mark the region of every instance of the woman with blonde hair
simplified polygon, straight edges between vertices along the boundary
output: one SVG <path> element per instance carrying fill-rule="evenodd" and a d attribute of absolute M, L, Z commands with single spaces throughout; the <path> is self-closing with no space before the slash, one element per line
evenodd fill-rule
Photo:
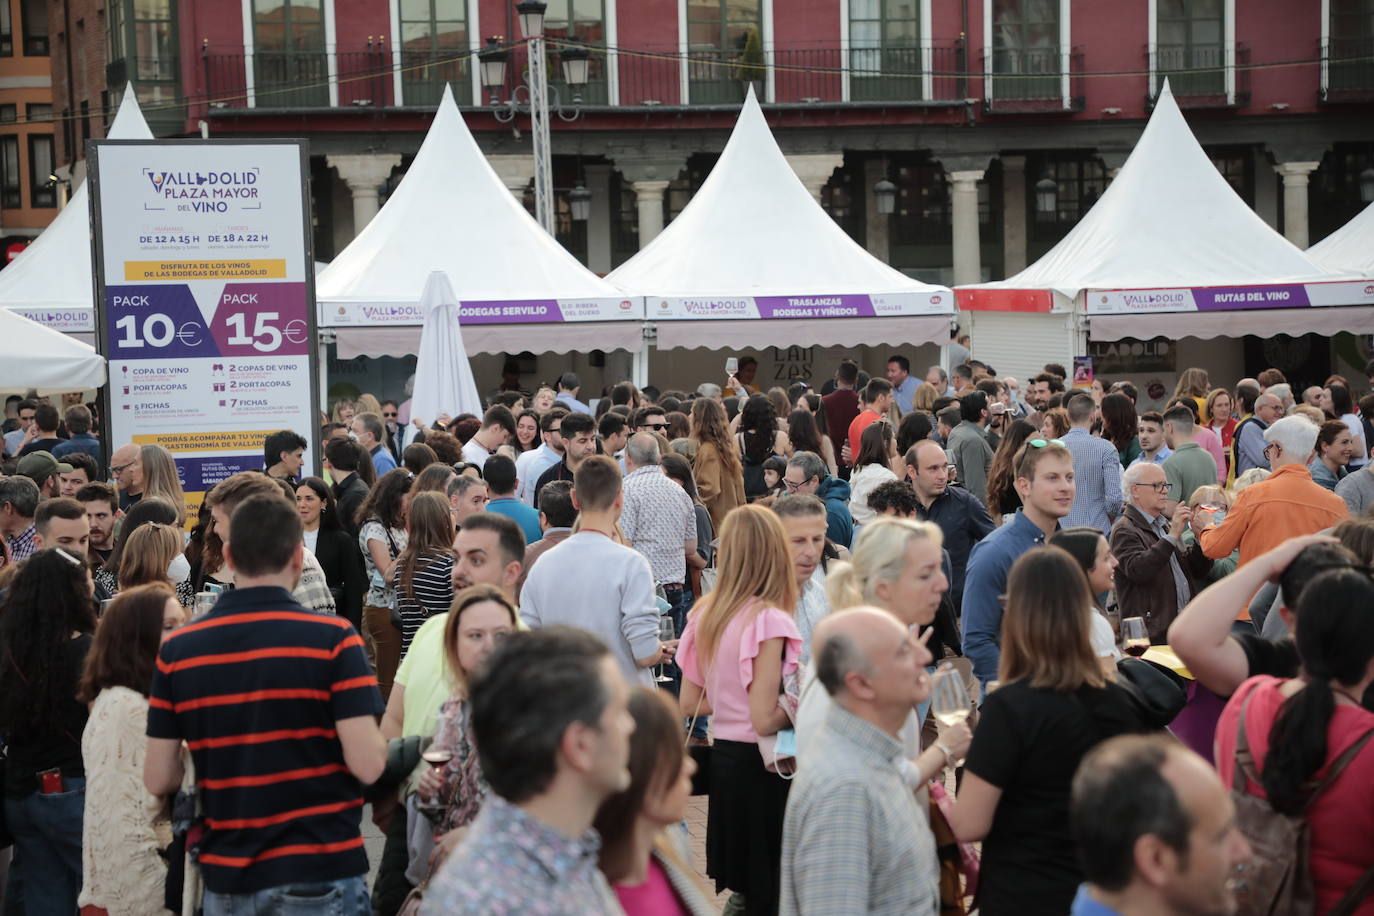
<path fill-rule="evenodd" d="M 696 880 L 682 823 L 686 815 L 696 765 L 682 744 L 680 716 L 662 692 L 640 687 L 632 692 L 627 706 L 636 725 L 630 739 L 628 788 L 602 802 L 593 825 L 602 840 L 598 865 L 612 887 L 626 916 L 659 916 L 666 913 L 701 916 L 718 912 Z"/>
<path fill-rule="evenodd" d="M 913 396 L 913 410 L 933 414 L 934 403 L 944 394 L 927 382 L 922 382 L 917 388 Z"/>
<path fill-rule="evenodd" d="M 140 447 L 140 459 L 144 480 L 143 498 L 156 497 L 168 501 L 177 511 L 177 526 L 183 525 L 187 514 L 185 494 L 171 453 L 159 444 L 146 444 Z"/>
<path fill-rule="evenodd" d="M 1189 398 L 1196 406 L 1198 415 L 1201 423 L 1209 423 L 1209 418 L 1206 409 L 1208 395 L 1211 388 L 1209 376 L 1206 369 L 1195 367 L 1185 368 L 1180 375 L 1171 400 L 1176 400 L 1182 398 Z"/>
<path fill-rule="evenodd" d="M 766 762 L 761 741 L 791 727 L 790 716 L 780 701 L 785 682 L 797 675 L 802 640 L 793 616 L 798 594 L 785 529 L 775 513 L 761 506 L 742 506 L 729 514 L 720 530 L 717 585 L 695 604 L 682 635 L 677 658 L 682 671 L 680 710 L 691 719 L 710 714 L 713 737 L 706 846 L 708 875 L 714 879 L 717 893 L 727 888 L 743 895 L 748 914 L 775 914 L 778 905 L 782 832 L 789 782 Z"/>
<path fill-rule="evenodd" d="M 962 842 L 983 842 L 979 884 L 980 916 L 1058 916 L 1068 911 L 1083 876 L 1069 828 L 1070 785 L 1081 760 L 1093 746 L 1120 733 L 1147 731 L 1135 712 L 1128 693 L 1100 665 L 1090 639 L 1093 602 L 1087 579 L 1074 557 L 1058 547 L 1036 547 L 1021 556 L 1012 567 L 1007 584 L 1007 607 L 1002 621 L 999 675 L 1001 686 L 986 695 L 949 825 Z"/>
<path fill-rule="evenodd" d="M 699 397 L 693 402 L 691 414 L 691 438 L 698 443 L 697 453 L 694 459 L 694 470 L 700 497 L 710 513 L 714 527 L 719 531 L 727 513 L 746 502 L 744 487 L 742 462 L 729 428 L 724 408 L 712 398 Z"/>
<path fill-rule="evenodd" d="M 831 610 L 870 606 L 886 610 L 907 626 L 934 630 L 925 642 L 935 661 L 943 657 L 946 643 L 957 647 L 957 633 L 952 609 L 945 600 L 949 586 L 944 564 L 942 531 L 935 523 L 883 516 L 862 528 L 855 542 L 850 562 L 832 562 L 826 577 L 826 593 Z M 927 703 L 923 702 L 906 720 L 899 735 L 907 759 L 914 759 L 925 780 L 936 777 L 953 758 L 961 756 L 968 745 L 969 731 L 964 727 L 941 731 L 939 741 L 951 754 L 934 745 L 922 754 L 919 736 Z M 804 758 L 811 740 L 822 728 L 832 701 L 809 670 L 797 718 L 799 757 Z M 809 659 L 811 628 L 819 621 L 808 621 L 805 636 Z M 927 665 L 927 676 L 934 674 L 935 664 Z"/>
<path fill-rule="evenodd" d="M 551 387 L 540 387 L 534 395 L 531 401 L 531 408 L 535 413 L 541 417 L 556 405 L 556 393 Z"/>
<path fill-rule="evenodd" d="M 355 402 L 351 399 L 347 397 L 342 397 L 335 402 L 333 408 L 331 416 L 332 422 L 341 423 L 348 426 L 359 411 L 357 410 Z"/>
<path fill-rule="evenodd" d="M 373 395 L 369 393 L 363 393 L 356 399 L 355 408 L 357 414 L 368 413 L 372 413 L 380 418 L 382 414 L 380 401 Z"/>

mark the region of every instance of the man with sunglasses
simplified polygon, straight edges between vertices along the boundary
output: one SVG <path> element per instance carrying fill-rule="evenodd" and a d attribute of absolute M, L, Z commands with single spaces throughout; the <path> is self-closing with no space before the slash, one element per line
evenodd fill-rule
<path fill-rule="evenodd" d="M 1184 504 L 1177 505 L 1171 518 L 1164 513 L 1171 494 L 1164 468 L 1149 461 L 1132 464 L 1123 475 L 1123 486 L 1127 503 L 1122 515 L 1113 525 L 1110 540 L 1112 552 L 1119 564 L 1115 574 L 1116 594 L 1121 617 L 1143 617 L 1153 645 L 1166 643 L 1168 626 L 1196 593 L 1197 583 L 1205 578 L 1213 564 L 1197 542 L 1185 546 L 1182 537 L 1192 518 L 1192 511 Z"/>
<path fill-rule="evenodd" d="M 404 447 L 405 428 L 399 421 L 399 406 L 397 402 L 389 399 L 381 402 L 381 414 L 386 431 L 385 444 L 398 464 L 401 464 Z"/>
<path fill-rule="evenodd" d="M 649 405 L 636 412 L 634 418 L 634 432 L 649 432 L 665 435 L 668 427 L 665 410 L 661 407 L 656 405 Z"/>

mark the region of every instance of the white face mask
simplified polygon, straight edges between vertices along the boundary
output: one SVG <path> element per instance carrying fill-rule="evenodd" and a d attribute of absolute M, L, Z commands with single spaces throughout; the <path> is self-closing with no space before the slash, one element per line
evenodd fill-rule
<path fill-rule="evenodd" d="M 189 579 L 191 571 L 190 563 L 183 554 L 178 553 L 169 565 L 167 573 L 170 580 L 175 584 L 179 584 Z"/>

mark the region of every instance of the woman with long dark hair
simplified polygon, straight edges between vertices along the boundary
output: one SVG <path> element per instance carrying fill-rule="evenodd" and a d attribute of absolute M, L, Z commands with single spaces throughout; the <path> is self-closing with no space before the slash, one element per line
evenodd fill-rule
<path fill-rule="evenodd" d="M 866 524 L 876 518 L 876 513 L 868 506 L 868 497 L 878 486 L 898 479 L 889 466 L 896 454 L 892 426 L 885 420 L 880 420 L 869 425 L 861 434 L 859 450 L 854 460 L 850 481 L 851 491 L 849 506 L 851 514 L 856 525 Z"/>
<path fill-rule="evenodd" d="M 1026 440 L 1034 438 L 1037 432 L 1033 424 L 1022 418 L 1011 423 L 999 444 L 989 471 L 987 488 L 988 510 L 995 522 L 1000 524 L 1002 516 L 1012 514 L 1023 505 L 1015 486 L 1015 457 Z"/>
<path fill-rule="evenodd" d="M 407 512 L 407 543 L 394 564 L 389 580 L 396 593 L 396 607 L 401 620 L 401 638 L 400 654 L 403 659 L 415 633 L 429 618 L 448 611 L 453 598 L 452 573 L 455 559 L 452 547 L 454 539 L 452 517 L 448 500 L 438 493 L 426 492 L 416 495 L 410 502 Z"/>
<path fill-rule="evenodd" d="M 1118 562 L 1111 550 L 1110 544 L 1098 529 L 1085 526 L 1078 526 L 1059 530 L 1047 540 L 1048 545 L 1064 550 L 1072 556 L 1084 573 L 1092 599 L 1093 609 L 1091 639 L 1093 650 L 1104 665 L 1104 670 L 1111 670 L 1122 656 L 1117 646 L 1117 637 L 1104 598 L 1114 588 L 1114 577 Z"/>
<path fill-rule="evenodd" d="M 388 472 L 375 483 L 358 511 L 356 520 L 359 526 L 358 544 L 362 552 L 369 584 L 362 611 L 365 646 L 378 678 L 378 684 L 384 698 L 388 697 L 400 657 L 401 633 L 391 620 L 396 600 L 395 590 L 391 585 L 391 576 L 396 560 L 407 544 L 406 515 L 407 494 L 412 481 L 409 472 L 398 468 Z"/>
<path fill-rule="evenodd" d="M 779 430 L 773 401 L 767 396 L 756 394 L 748 398 L 741 412 L 737 440 L 742 460 L 745 495 L 749 502 L 767 495 L 769 491 L 764 481 L 763 464 L 770 457 L 788 455 L 790 448 L 786 433 Z"/>
<path fill-rule="evenodd" d="M 682 822 L 691 796 L 692 775 L 697 767 L 681 741 L 681 717 L 661 691 L 639 688 L 633 691 L 627 707 L 636 725 L 630 739 L 629 763 L 630 785 L 601 804 L 593 825 L 602 839 L 598 862 L 627 916 L 661 916 L 666 913 L 699 916 L 718 913 L 694 875 Z"/>
<path fill-rule="evenodd" d="M 539 431 L 539 416 L 533 409 L 527 409 L 520 412 L 516 422 L 516 440 L 514 444 L 517 452 L 531 451 L 539 447 L 542 443 Z"/>
<path fill-rule="evenodd" d="M 89 716 L 86 706 L 75 698 L 96 623 L 93 583 L 84 557 L 57 547 L 37 551 L 17 569 L 0 609 L 0 732 L 5 735 L 4 801 L 6 824 L 13 837 L 16 857 L 22 862 L 25 908 L 32 916 L 75 913 L 82 884 L 82 844 L 85 774 L 80 741 Z"/>
<path fill-rule="evenodd" d="M 692 403 L 691 420 L 691 437 L 698 445 L 693 467 L 701 498 L 711 515 L 713 525 L 718 529 L 727 514 L 736 507 L 745 504 L 743 473 L 738 450 L 729 433 L 725 409 L 714 398 L 699 397 Z"/>
<path fill-rule="evenodd" d="M 143 784 L 148 696 L 160 645 L 177 626 L 181 609 L 173 592 L 161 583 L 131 587 L 115 598 L 103 614 L 86 661 L 77 699 L 90 705 L 89 717 L 82 735 L 81 746 L 87 782 L 82 843 L 83 875 L 79 905 L 101 909 L 112 916 L 160 912 L 168 868 L 162 853 L 172 841 L 169 813 L 164 799 L 149 794 Z"/>
<path fill-rule="evenodd" d="M 1039 546 L 1022 555 L 1011 568 L 1006 588 L 1007 604 L 1001 630 L 1000 687 L 985 697 L 950 824 L 962 842 L 983 841 L 979 888 L 980 916 L 1060 916 L 1068 911 L 1083 876 L 1068 824 L 1071 781 L 1083 756 L 1097 744 L 1117 734 L 1145 730 L 1126 691 L 1102 667 L 1091 645 L 1092 597 L 1080 565 L 1063 549 Z"/>
<path fill-rule="evenodd" d="M 1122 468 L 1128 467 L 1139 455 L 1141 451 L 1138 435 L 1138 421 L 1135 406 L 1126 395 L 1118 392 L 1107 394 L 1103 397 L 1100 406 L 1103 423 L 1102 438 L 1108 440 L 1117 448 Z"/>
<path fill-rule="evenodd" d="M 817 413 L 805 408 L 797 408 L 789 413 L 787 420 L 788 426 L 788 436 L 794 451 L 810 451 L 820 456 L 827 465 L 832 476 L 838 476 L 833 445 L 829 437 L 824 435 L 818 424 L 818 418 L 823 418 L 823 412 Z"/>
<path fill-rule="evenodd" d="M 362 554 L 353 538 L 345 531 L 330 487 L 319 477 L 306 477 L 295 488 L 295 501 L 303 526 L 305 546 L 314 554 L 324 572 L 327 584 L 334 597 L 337 612 L 361 631 L 363 595 L 367 588 L 367 578 Z"/>
<path fill-rule="evenodd" d="M 1295 615 L 1295 644 L 1301 664 L 1300 676 L 1288 679 L 1260 675 L 1244 682 L 1227 703 L 1216 730 L 1216 765 L 1222 781 L 1229 786 L 1241 777 L 1246 793 L 1267 799 L 1274 811 L 1305 819 L 1309 832 L 1309 864 L 1315 892 L 1317 914 L 1334 912 L 1344 896 L 1374 864 L 1374 832 L 1371 828 L 1369 787 L 1374 777 L 1374 715 L 1360 703 L 1374 679 L 1374 586 L 1366 572 L 1345 568 L 1322 571 L 1302 589 Z M 1254 771 L 1237 776 L 1236 756 L 1242 721 Z M 1374 913 L 1374 899 L 1366 895 L 1355 907 L 1340 911 L 1365 915 Z"/>

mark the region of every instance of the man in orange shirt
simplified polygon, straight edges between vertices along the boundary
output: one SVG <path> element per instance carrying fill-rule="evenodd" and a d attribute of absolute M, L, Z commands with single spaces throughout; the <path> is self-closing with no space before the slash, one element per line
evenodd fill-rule
<path fill-rule="evenodd" d="M 863 432 L 868 426 L 882 417 L 887 415 L 893 403 L 893 385 L 884 378 L 874 378 L 869 381 L 862 394 L 863 409 L 850 424 L 848 430 L 848 443 L 851 457 L 850 463 L 858 457 L 860 438 Z"/>
<path fill-rule="evenodd" d="M 1304 417 L 1291 416 L 1276 421 L 1264 430 L 1265 447 L 1264 454 L 1274 472 L 1267 479 L 1243 490 L 1221 524 L 1201 513 L 1206 526 L 1198 535 L 1205 555 L 1214 559 L 1226 557 L 1239 545 L 1240 551 L 1239 564 L 1243 565 L 1292 538 L 1322 531 L 1349 517 L 1349 511 L 1342 499 L 1314 482 L 1307 466 L 1315 447 L 1318 428 Z"/>

